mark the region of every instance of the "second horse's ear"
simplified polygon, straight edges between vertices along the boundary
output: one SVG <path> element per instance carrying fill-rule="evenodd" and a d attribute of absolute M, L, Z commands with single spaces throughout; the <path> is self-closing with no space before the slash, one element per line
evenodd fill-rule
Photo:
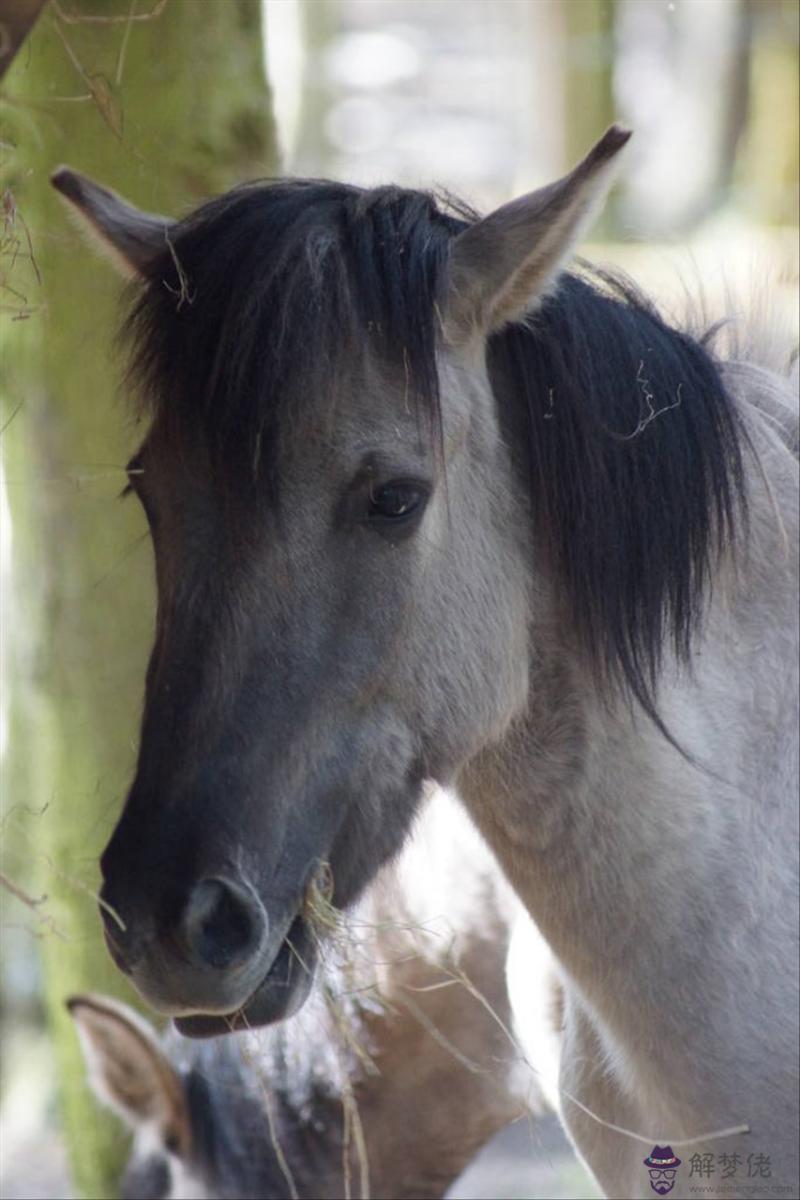
<path fill-rule="evenodd" d="M 189 1112 L 181 1079 L 159 1043 L 154 1031 L 129 1007 L 106 996 L 87 994 L 72 997 L 67 1002 L 67 1007 L 76 1025 L 87 1069 L 90 1087 L 99 1100 L 112 1109 L 134 1130 L 148 1127 L 155 1130 L 164 1146 L 183 1157 L 188 1153 L 191 1138 Z"/>
<path fill-rule="evenodd" d="M 66 166 L 61 166 L 51 176 L 51 183 L 66 202 L 83 227 L 95 240 L 121 273 L 128 278 L 146 279 L 148 266 L 166 244 L 168 231 L 172 224 L 167 218 L 141 211 L 110 190 Z"/>

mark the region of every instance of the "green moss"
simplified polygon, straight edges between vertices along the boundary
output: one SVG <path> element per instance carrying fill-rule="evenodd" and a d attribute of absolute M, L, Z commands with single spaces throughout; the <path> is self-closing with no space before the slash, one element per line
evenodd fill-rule
<path fill-rule="evenodd" d="M 616 118 L 613 81 L 615 0 L 571 0 L 561 8 L 565 39 L 564 94 L 566 167 L 571 168 L 580 160 Z M 597 236 L 609 235 L 617 220 L 615 199 L 613 195 L 595 224 Z"/>
<path fill-rule="evenodd" d="M 68 994 L 82 990 L 105 990 L 133 999 L 104 951 L 94 897 L 98 883 L 97 858 L 115 822 L 133 766 L 144 671 L 153 625 L 152 567 L 142 518 L 135 505 L 117 503 L 127 460 L 137 436 L 118 397 L 119 372 L 110 355 L 119 307 L 119 284 L 76 232 L 48 183 L 49 171 L 65 160 L 151 209 L 178 214 L 203 197 L 251 175 L 274 171 L 274 131 L 263 73 L 259 0 L 198 5 L 191 0 L 170 0 L 157 19 L 132 23 L 126 40 L 125 24 L 58 23 L 52 9 L 47 11 L 9 73 L 4 139 L 15 147 L 8 171 L 18 209 L 33 242 L 42 287 L 28 264 L 13 268 L 32 310 L 27 320 L 8 323 L 4 329 L 3 396 L 7 411 L 25 401 L 3 438 L 14 533 L 13 609 L 22 635 L 20 652 L 12 654 L 13 744 L 4 777 L 5 804 L 15 808 L 15 864 L 28 875 L 19 882 L 48 893 L 47 912 L 55 929 L 41 938 L 47 1005 L 61 1082 L 62 1110 L 77 1189 L 88 1197 L 111 1197 L 125 1143 L 117 1123 L 102 1116 L 86 1092 L 76 1040 L 62 1004 Z M 109 16 L 129 13 L 129 0 L 68 0 L 65 10 Z"/>
<path fill-rule="evenodd" d="M 763 21 L 764 27 L 754 41 L 750 62 L 750 118 L 746 135 L 737 162 L 737 182 L 744 208 L 756 220 L 771 224 L 793 226 L 797 223 L 798 200 L 798 173 L 800 169 L 800 100 L 797 58 L 797 39 L 798 25 L 796 5 L 782 3 L 773 7 L 770 21 Z"/>

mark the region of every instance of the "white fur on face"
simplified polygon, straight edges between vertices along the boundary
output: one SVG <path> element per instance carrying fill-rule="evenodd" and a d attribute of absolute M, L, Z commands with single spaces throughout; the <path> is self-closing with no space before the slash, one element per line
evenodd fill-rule
<path fill-rule="evenodd" d="M 148 1171 L 148 1163 L 157 1160 L 165 1165 L 169 1180 L 169 1187 L 164 1196 L 164 1200 L 213 1200 L 214 1194 L 207 1187 L 200 1175 L 193 1166 L 177 1155 L 166 1149 L 156 1126 L 152 1123 L 142 1124 L 135 1133 L 133 1149 L 128 1167 L 128 1175 L 133 1180 L 140 1174 L 144 1178 Z M 135 1194 L 135 1187 L 130 1194 Z"/>

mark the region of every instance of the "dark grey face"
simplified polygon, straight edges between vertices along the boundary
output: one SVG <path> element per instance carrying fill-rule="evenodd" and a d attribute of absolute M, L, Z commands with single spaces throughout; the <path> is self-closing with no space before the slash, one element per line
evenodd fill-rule
<path fill-rule="evenodd" d="M 478 483 L 473 455 L 482 452 L 498 472 L 500 448 L 487 411 L 469 412 L 473 403 L 490 407 L 488 394 L 460 383 L 445 425 L 446 489 L 431 440 L 404 403 L 402 383 L 367 362 L 317 413 L 311 402 L 276 450 L 277 502 L 249 478 L 245 486 L 214 473 L 200 439 L 182 438 L 180 453 L 157 422 L 138 456 L 130 479 L 151 521 L 159 598 L 157 637 L 149 667 L 139 766 L 124 812 L 102 861 L 105 899 L 125 921 L 125 932 L 106 914 L 111 953 L 152 1004 L 177 1016 L 182 1031 L 199 1035 L 280 1018 L 303 1001 L 315 957 L 315 932 L 303 912 L 304 896 L 321 863 L 330 865 L 335 906 L 348 905 L 405 836 L 425 777 L 443 780 L 504 721 L 524 687 L 525 593 L 491 531 L 493 498 Z M 487 623 L 501 621 L 499 651 L 486 643 Z"/>

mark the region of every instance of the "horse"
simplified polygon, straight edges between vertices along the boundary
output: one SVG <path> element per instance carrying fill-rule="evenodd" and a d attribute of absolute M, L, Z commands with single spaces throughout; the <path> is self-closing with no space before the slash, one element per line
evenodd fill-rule
<path fill-rule="evenodd" d="M 192 1042 L 174 1035 L 163 1043 L 134 1010 L 108 997 L 86 994 L 67 1002 L 75 1021 L 94 1093 L 134 1130 L 134 1144 L 122 1185 L 123 1200 L 194 1200 L 198 1197 L 336 1198 L 347 1194 L 392 1198 L 441 1197 L 487 1139 L 512 1120 L 542 1108 L 538 1077 L 520 1075 L 504 968 L 510 936 L 520 917 L 519 904 L 485 845 L 453 798 L 440 793 L 428 805 L 398 861 L 383 869 L 337 934 L 335 953 L 324 951 L 321 971 L 303 1011 L 274 1027 Z"/>
<path fill-rule="evenodd" d="M 738 1196 L 797 1188 L 797 1033 L 797 401 L 786 375 L 669 320 L 629 281 L 569 260 L 613 181 L 629 132 L 613 125 L 574 171 L 483 216 L 418 190 L 284 179 L 241 186 L 176 221 L 144 212 L 66 167 L 52 183 L 131 277 L 128 377 L 148 428 L 128 475 L 151 524 L 158 589 L 157 635 L 148 667 L 137 772 L 102 861 L 105 936 L 111 955 L 144 997 L 189 1036 L 275 1021 L 298 1009 L 309 992 L 315 954 L 303 900 L 321 872 L 332 879 L 331 904 L 345 909 L 403 843 L 427 779 L 456 789 L 555 958 L 565 994 L 559 1101 L 572 1142 L 607 1196 L 694 1195 Z M 514 973 L 524 994 L 524 954 Z"/>

